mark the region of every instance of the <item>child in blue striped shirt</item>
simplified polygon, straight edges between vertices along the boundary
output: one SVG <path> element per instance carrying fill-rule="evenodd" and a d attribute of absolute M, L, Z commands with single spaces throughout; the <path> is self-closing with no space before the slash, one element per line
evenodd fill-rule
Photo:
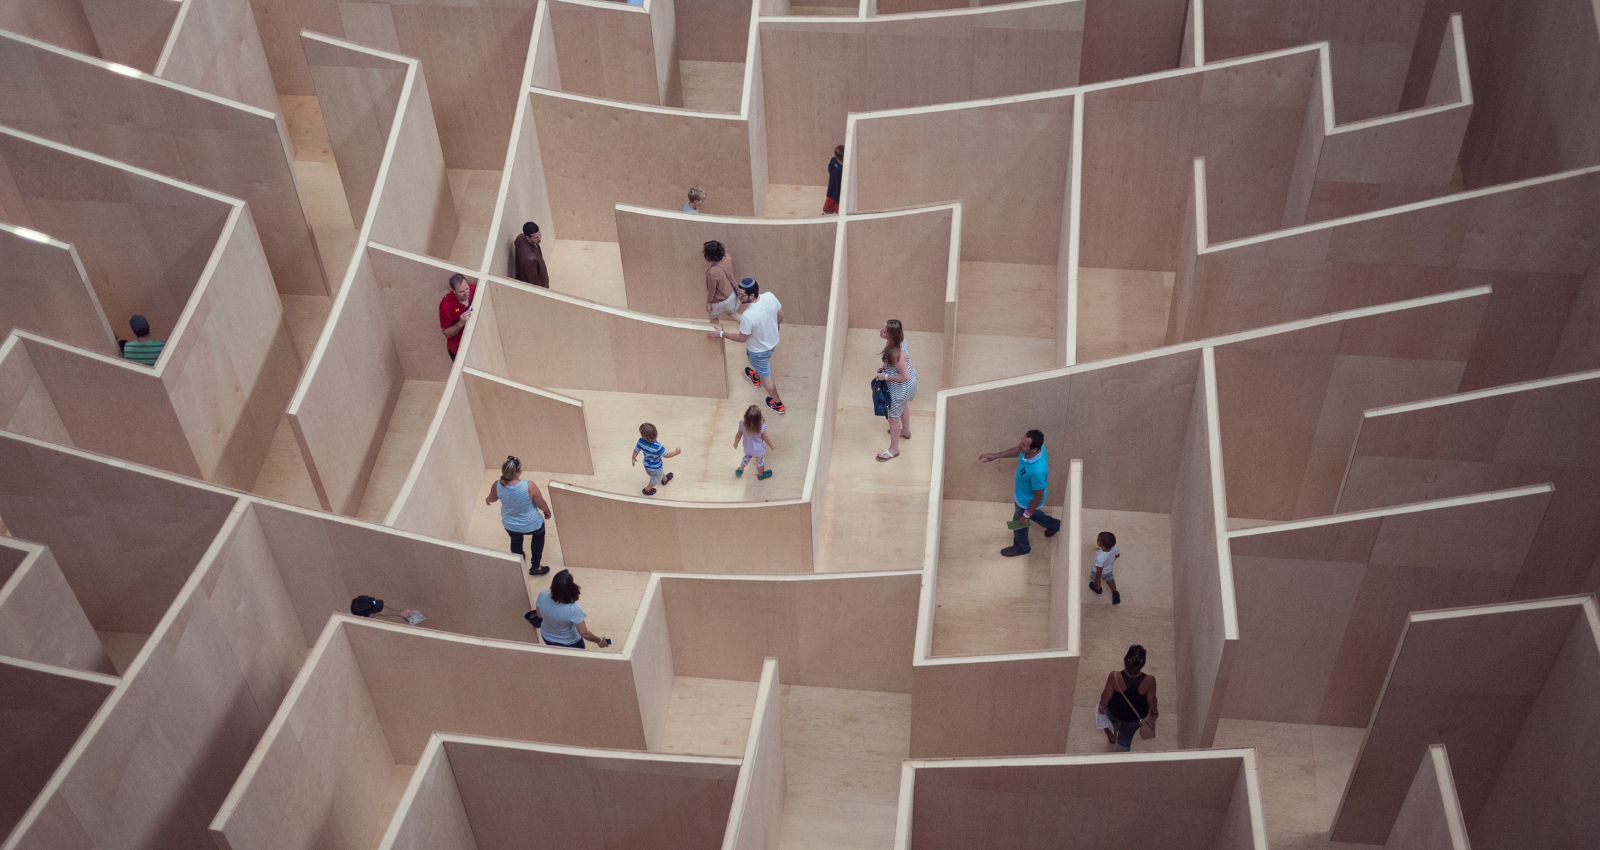
<path fill-rule="evenodd" d="M 644 466 L 650 481 L 642 491 L 643 495 L 652 496 L 656 494 L 656 486 L 670 483 L 674 475 L 667 473 L 663 478 L 663 459 L 677 456 L 681 452 L 681 448 L 675 448 L 670 453 L 666 452 L 665 446 L 657 441 L 658 433 L 654 424 L 642 423 L 639 429 L 640 437 L 633 450 L 631 463 L 636 466 L 641 451 L 644 455 Z"/>

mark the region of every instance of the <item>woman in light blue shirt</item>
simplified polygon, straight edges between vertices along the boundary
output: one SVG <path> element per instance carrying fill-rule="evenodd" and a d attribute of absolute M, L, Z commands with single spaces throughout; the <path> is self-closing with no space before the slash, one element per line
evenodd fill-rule
<path fill-rule="evenodd" d="M 497 501 L 501 503 L 502 523 L 510 538 L 510 551 L 520 558 L 524 554 L 523 537 L 529 538 L 531 552 L 529 575 L 543 575 L 549 572 L 549 567 L 541 564 L 545 540 L 545 521 L 552 518 L 552 513 L 536 484 L 521 480 L 521 461 L 514 456 L 508 456 L 502 467 L 502 474 L 492 485 L 485 501 L 486 505 L 491 505 Z"/>
<path fill-rule="evenodd" d="M 585 638 L 596 643 L 599 648 L 610 647 L 611 641 L 607 638 L 599 637 L 590 632 L 585 624 L 586 614 L 577 603 L 581 590 L 568 570 L 564 569 L 554 575 L 550 588 L 539 592 L 533 614 L 542 618 L 541 633 L 545 643 L 549 645 L 576 648 L 585 648 Z"/>

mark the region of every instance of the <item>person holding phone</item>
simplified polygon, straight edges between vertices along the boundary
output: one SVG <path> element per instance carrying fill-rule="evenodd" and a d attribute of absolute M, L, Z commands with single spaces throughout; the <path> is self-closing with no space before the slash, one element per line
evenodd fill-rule
<path fill-rule="evenodd" d="M 461 339 L 461 335 L 472 312 L 471 302 L 475 294 L 475 284 L 469 281 L 464 275 L 457 273 L 449 278 L 450 292 L 445 295 L 439 306 L 439 318 L 441 331 L 446 339 L 447 352 L 452 362 L 456 359 Z"/>
<path fill-rule="evenodd" d="M 598 648 L 608 648 L 611 644 L 610 639 L 593 634 L 586 625 L 586 615 L 582 607 L 578 605 L 581 589 L 568 570 L 564 569 L 556 573 L 549 588 L 540 592 L 537 597 L 533 616 L 541 619 L 540 628 L 541 635 L 546 645 L 574 648 L 586 648 L 585 639 L 594 642 Z"/>

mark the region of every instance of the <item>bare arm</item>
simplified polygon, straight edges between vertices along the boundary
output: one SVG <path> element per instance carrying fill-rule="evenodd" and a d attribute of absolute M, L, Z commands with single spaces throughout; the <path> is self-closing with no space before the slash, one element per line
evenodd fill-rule
<path fill-rule="evenodd" d="M 499 499 L 498 494 L 498 481 L 491 483 L 488 494 L 485 500 L 485 505 L 491 505 Z"/>
<path fill-rule="evenodd" d="M 1019 456 L 1021 451 L 1019 447 L 1014 446 L 1003 451 L 980 454 L 979 458 L 981 462 L 990 462 L 995 460 L 1015 457 Z"/>
<path fill-rule="evenodd" d="M 681 452 L 681 448 L 676 448 L 669 453 L 668 453 L 663 456 L 665 458 L 670 458 L 678 456 Z"/>
<path fill-rule="evenodd" d="M 762 437 L 766 443 L 769 448 L 776 448 L 775 444 L 772 440 L 770 436 L 770 432 L 763 432 Z"/>
<path fill-rule="evenodd" d="M 532 481 L 528 481 L 528 488 L 530 497 L 535 506 L 539 509 L 543 516 L 547 520 L 552 518 L 552 512 L 544 498 L 540 489 Z"/>
<path fill-rule="evenodd" d="M 1099 700 L 1099 705 L 1108 707 L 1111 699 L 1115 692 L 1114 683 L 1116 673 L 1108 674 L 1107 680 Z"/>
<path fill-rule="evenodd" d="M 1040 507 L 1045 494 L 1045 490 L 1035 490 L 1029 504 L 1028 508 L 1026 509 L 1025 516 L 1029 515 Z"/>
<path fill-rule="evenodd" d="M 630 465 L 636 465 L 639 451 L 636 447 L 631 455 Z"/>
<path fill-rule="evenodd" d="M 750 335 L 737 332 L 728 332 L 720 331 L 712 331 L 707 333 L 708 339 L 726 339 L 738 342 L 746 342 L 750 337 Z"/>
<path fill-rule="evenodd" d="M 1159 715 L 1156 687 L 1156 682 L 1154 677 L 1146 676 L 1150 688 L 1147 693 L 1149 708 L 1149 718 L 1154 719 Z"/>
<path fill-rule="evenodd" d="M 890 382 L 905 382 L 910 380 L 909 369 L 907 368 L 905 355 L 903 351 L 898 351 L 896 354 L 895 364 L 896 374 L 889 374 L 886 369 L 880 369 L 877 376 Z"/>
<path fill-rule="evenodd" d="M 776 319 L 777 323 L 780 327 L 784 320 L 784 311 L 780 306 Z"/>
<path fill-rule="evenodd" d="M 610 643 L 609 639 L 603 638 L 594 634 L 587 628 L 586 621 L 576 623 L 576 628 L 582 638 L 594 642 L 601 648 L 609 647 Z"/>

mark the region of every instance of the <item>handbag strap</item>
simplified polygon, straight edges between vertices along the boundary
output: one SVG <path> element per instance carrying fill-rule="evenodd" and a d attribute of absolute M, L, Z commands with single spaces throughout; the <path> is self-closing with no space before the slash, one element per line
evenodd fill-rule
<path fill-rule="evenodd" d="M 1120 670 L 1116 673 L 1124 688 L 1116 689 L 1115 693 L 1121 696 L 1142 724 L 1145 720 L 1145 716 L 1140 714 L 1135 706 L 1133 705 L 1125 692 L 1127 681 Z"/>

